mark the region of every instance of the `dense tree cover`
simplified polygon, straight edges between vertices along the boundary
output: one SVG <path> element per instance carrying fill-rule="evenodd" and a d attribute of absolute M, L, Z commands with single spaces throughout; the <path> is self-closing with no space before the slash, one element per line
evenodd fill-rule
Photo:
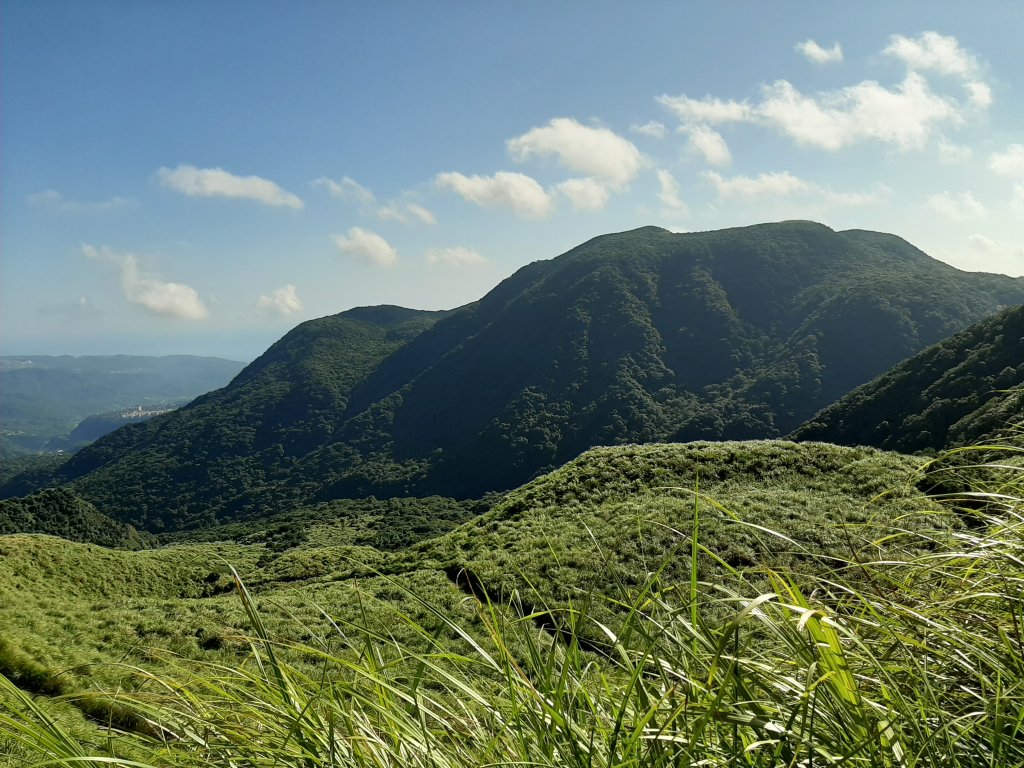
<path fill-rule="evenodd" d="M 44 448 L 50 439 L 62 437 L 88 416 L 133 406 L 184 402 L 200 394 L 225 385 L 243 368 L 244 363 L 217 358 L 180 355 L 157 357 L 118 355 L 114 356 L 16 356 L 0 357 L 0 426 L 17 444 L 34 449 Z"/>
<path fill-rule="evenodd" d="M 829 406 L 793 433 L 798 440 L 817 440 L 849 445 L 868 445 L 910 453 L 976 443 L 1024 420 L 1024 402 L 1020 396 L 1024 379 L 1024 308 L 1016 307 L 1005 310 L 917 354 Z"/>
<path fill-rule="evenodd" d="M 652 227 L 596 238 L 555 259 L 525 266 L 477 302 L 443 315 L 389 307 L 363 308 L 299 325 L 226 387 L 173 414 L 119 430 L 79 453 L 46 482 L 67 483 L 110 514 L 149 530 L 172 530 L 258 516 L 337 498 L 438 495 L 465 499 L 513 487 L 595 445 L 670 441 L 766 438 L 788 433 L 828 403 L 897 362 L 1007 305 L 1024 301 L 1024 281 L 996 275 L 965 273 L 932 259 L 896 236 L 861 231 L 837 232 L 812 222 L 787 222 L 713 232 L 676 234 Z M 24 492 L 24 482 L 3 492 Z"/>
<path fill-rule="evenodd" d="M 155 545 L 155 538 L 148 534 L 138 532 L 130 526 L 116 521 L 98 511 L 93 505 L 66 489 L 48 489 L 25 497 L 0 501 L 0 534 L 25 533 L 49 534 L 73 541 L 97 544 L 104 546 L 134 549 Z"/>

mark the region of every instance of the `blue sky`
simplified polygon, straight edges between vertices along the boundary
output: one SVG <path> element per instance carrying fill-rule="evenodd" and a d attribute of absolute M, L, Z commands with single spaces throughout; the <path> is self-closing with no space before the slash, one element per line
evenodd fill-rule
<path fill-rule="evenodd" d="M 798 218 L 895 233 L 957 268 L 1024 274 L 1024 3 L 760 3 L 199 2 L 2 0 L 0 24 L 0 354 L 192 353 L 251 359 L 298 322 L 364 304 L 390 303 L 433 310 L 472 302 L 523 264 L 557 255 L 595 235 L 652 224 L 683 232 Z"/>

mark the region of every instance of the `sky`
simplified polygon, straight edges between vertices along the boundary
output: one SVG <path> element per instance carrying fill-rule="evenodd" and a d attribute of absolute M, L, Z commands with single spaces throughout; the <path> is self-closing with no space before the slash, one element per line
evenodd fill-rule
<path fill-rule="evenodd" d="M 375 303 L 444 310 L 474 301 L 521 266 L 556 256 L 595 236 L 654 224 L 680 233 L 789 219 L 812 219 L 837 229 L 870 229 L 898 234 L 936 258 L 970 271 L 1024 275 L 1024 3 L 1017 2 L 545 2 L 329 2 L 98 0 L 0 0 L 0 354 L 205 354 L 249 361 L 301 321 Z"/>

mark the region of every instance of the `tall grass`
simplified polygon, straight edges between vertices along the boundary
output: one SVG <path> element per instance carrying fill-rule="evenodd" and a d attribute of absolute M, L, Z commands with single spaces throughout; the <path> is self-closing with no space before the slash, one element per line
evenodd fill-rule
<path fill-rule="evenodd" d="M 907 521 L 894 521 L 890 535 L 877 546 L 884 559 L 858 552 L 815 573 L 732 568 L 718 560 L 726 575 L 712 584 L 698 581 L 698 560 L 718 557 L 699 542 L 700 517 L 729 513 L 695 492 L 693 533 L 666 557 L 690 559 L 690 583 L 664 583 L 661 569 L 611 599 L 585 593 L 565 605 L 548 605 L 528 589 L 494 603 L 479 589 L 477 624 L 465 628 L 425 599 L 418 604 L 437 620 L 433 631 L 396 612 L 390 618 L 412 630 L 415 642 L 401 641 L 371 620 L 333 625 L 333 631 L 300 645 L 271 636 L 255 599 L 236 575 L 236 587 L 252 627 L 249 654 L 236 665 L 182 662 L 178 674 L 156 677 L 138 669 L 139 690 L 110 697 L 147 721 L 146 736 L 110 730 L 94 741 L 73 735 L 39 702 L 0 677 L 0 736 L 26 764 L 64 765 L 369 767 L 540 766 L 1024 766 L 1024 509 L 1019 472 L 1011 462 L 993 460 L 972 464 L 966 451 L 956 457 L 957 478 L 975 478 L 976 486 L 941 485 L 950 509 L 948 528 L 924 531 Z M 949 461 L 931 469 L 948 474 Z M 596 599 L 611 601 L 594 612 Z"/>

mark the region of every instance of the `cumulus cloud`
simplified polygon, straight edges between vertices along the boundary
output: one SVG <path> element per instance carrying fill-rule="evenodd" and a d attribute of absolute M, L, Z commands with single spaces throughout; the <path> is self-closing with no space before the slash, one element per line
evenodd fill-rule
<path fill-rule="evenodd" d="M 164 281 L 154 276 L 145 274 L 140 270 L 136 255 L 117 253 L 105 246 L 98 249 L 92 245 L 81 244 L 81 252 L 86 258 L 113 266 L 119 270 L 120 274 L 122 291 L 126 299 L 155 314 L 191 320 L 199 320 L 208 317 L 208 310 L 200 299 L 196 290 L 185 284 Z"/>
<path fill-rule="evenodd" d="M 487 259 L 476 250 L 461 246 L 446 248 L 436 248 L 428 249 L 425 253 L 425 261 L 432 266 L 446 266 L 458 268 L 472 268 L 482 266 L 488 263 Z"/>
<path fill-rule="evenodd" d="M 482 207 L 495 208 L 507 208 L 524 218 L 539 219 L 547 216 L 554 210 L 554 200 L 535 179 L 520 173 L 510 172 L 499 172 L 491 177 L 474 175 L 468 176 L 457 172 L 439 173 L 435 178 L 435 187 L 452 190 L 468 201 Z"/>
<path fill-rule="evenodd" d="M 351 227 L 345 235 L 333 234 L 332 239 L 342 254 L 356 257 L 377 265 L 387 267 L 394 266 L 397 262 L 397 252 L 384 238 L 373 232 L 357 227 Z"/>
<path fill-rule="evenodd" d="M 804 55 L 807 59 L 816 64 L 821 64 L 838 63 L 843 61 L 843 55 L 841 47 L 837 41 L 830 49 L 826 49 L 813 40 L 809 39 L 796 45 L 795 50 Z"/>
<path fill-rule="evenodd" d="M 702 157 L 706 163 L 717 166 L 726 166 L 730 164 L 732 159 L 728 146 L 719 132 L 706 125 L 692 125 L 685 129 L 689 136 L 689 151 L 693 154 Z"/>
<path fill-rule="evenodd" d="M 287 316 L 303 310 L 303 304 L 297 295 L 297 288 L 290 284 L 278 288 L 268 295 L 261 295 L 256 302 L 257 309 L 261 314 Z"/>
<path fill-rule="evenodd" d="M 677 215 L 686 216 L 689 212 L 688 206 L 681 198 L 679 184 L 670 172 L 660 168 L 656 173 L 659 184 L 659 192 L 658 197 L 668 215 Z"/>
<path fill-rule="evenodd" d="M 575 210 L 596 211 L 604 208 L 610 196 L 610 190 L 598 181 L 591 178 L 581 178 L 577 179 L 570 179 L 557 185 L 555 189 L 570 200 Z"/>
<path fill-rule="evenodd" d="M 988 213 L 985 206 L 975 198 L 972 192 L 967 191 L 957 195 L 945 191 L 930 196 L 927 201 L 928 208 L 947 219 L 958 221 L 983 217 Z"/>
<path fill-rule="evenodd" d="M 376 217 L 383 221 L 397 221 L 403 223 L 409 223 L 418 222 L 431 225 L 437 224 L 437 220 L 433 213 L 421 205 L 407 201 L 392 201 L 387 204 L 379 207 L 375 212 Z"/>
<path fill-rule="evenodd" d="M 133 206 L 139 204 L 134 200 L 117 196 L 100 201 L 78 201 L 65 198 L 58 190 L 48 189 L 27 196 L 27 200 L 30 204 L 50 207 L 65 212 L 98 212 Z"/>
<path fill-rule="evenodd" d="M 1015 143 L 1008 146 L 1004 151 L 994 153 L 989 157 L 989 169 L 1000 175 L 1024 179 L 1024 144 Z"/>
<path fill-rule="evenodd" d="M 634 124 L 630 126 L 630 130 L 636 133 L 659 139 L 665 138 L 667 134 L 666 126 L 661 122 L 653 120 L 643 124 Z"/>
<path fill-rule="evenodd" d="M 943 35 L 933 31 L 927 31 L 914 38 L 894 35 L 884 53 L 904 62 L 909 69 L 919 72 L 931 72 L 960 79 L 968 95 L 968 101 L 978 107 L 985 108 L 991 105 L 993 100 L 991 88 L 980 79 L 981 67 L 976 58 L 961 47 L 956 37 Z"/>
<path fill-rule="evenodd" d="M 720 99 L 707 96 L 702 99 L 694 99 L 684 95 L 676 96 L 662 95 L 655 100 L 685 124 L 700 123 L 713 125 L 727 123 L 750 122 L 756 115 L 748 103 Z"/>
<path fill-rule="evenodd" d="M 698 99 L 685 95 L 660 97 L 656 100 L 680 121 L 685 132 L 695 125 L 716 125 L 728 123 L 747 123 L 775 128 L 798 144 L 833 151 L 861 142 L 875 141 L 902 150 L 921 149 L 941 125 L 961 125 L 966 119 L 968 104 L 983 109 L 992 103 L 992 90 L 980 77 L 980 67 L 976 59 L 961 48 L 955 38 L 925 32 L 916 38 L 895 36 L 883 53 L 905 62 L 908 71 L 902 81 L 890 87 L 869 79 L 840 89 L 811 94 L 803 93 L 787 80 L 778 80 L 762 87 L 760 99 L 755 102 L 725 100 L 710 96 Z M 931 72 L 959 78 L 966 91 L 966 99 L 958 100 L 934 91 L 923 73 Z M 808 40 L 797 48 L 813 59 L 820 51 L 830 56 L 840 48 L 827 51 Z"/>
<path fill-rule="evenodd" d="M 614 186 L 624 186 L 637 174 L 643 164 L 639 150 L 629 141 L 606 128 L 585 126 L 570 118 L 554 118 L 545 126 L 535 128 L 520 136 L 507 141 L 507 150 L 514 160 L 523 161 L 532 157 L 556 156 L 561 165 L 575 172 L 599 179 Z"/>
<path fill-rule="evenodd" d="M 353 202 L 363 205 L 371 205 L 376 201 L 373 193 L 348 176 L 344 176 L 339 182 L 326 177 L 321 177 L 311 182 L 315 186 L 321 186 L 327 189 L 332 196 L 349 202 Z"/>
<path fill-rule="evenodd" d="M 814 98 L 803 95 L 787 81 L 781 80 L 765 88 L 763 102 L 759 105 L 758 114 L 797 143 L 829 150 L 836 150 L 861 141 L 872 140 L 893 145 L 900 149 L 917 149 L 923 146 L 936 126 L 946 122 L 960 123 L 962 119 L 955 104 L 931 91 L 925 79 L 919 74 L 912 72 L 892 90 L 871 80 Z"/>
<path fill-rule="evenodd" d="M 236 198 L 253 200 L 271 206 L 281 206 L 299 209 L 303 207 L 303 201 L 295 195 L 284 190 L 272 181 L 256 176 L 238 176 L 219 168 L 200 169 L 190 165 L 180 165 L 174 169 L 163 167 L 158 170 L 157 175 L 161 185 L 190 196 Z"/>

